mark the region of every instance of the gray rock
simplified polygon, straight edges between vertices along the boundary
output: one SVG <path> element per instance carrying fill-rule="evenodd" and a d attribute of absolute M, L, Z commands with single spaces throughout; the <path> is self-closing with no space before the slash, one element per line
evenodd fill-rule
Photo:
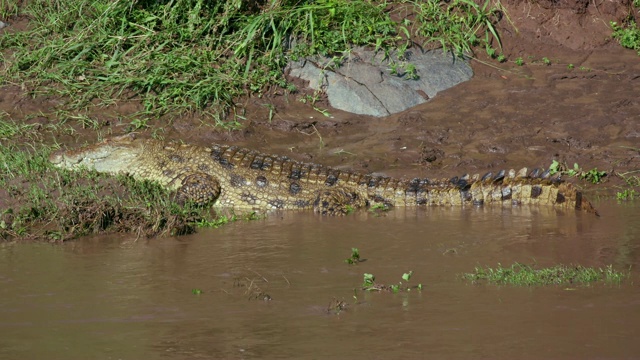
<path fill-rule="evenodd" d="M 4 28 L 8 26 L 9 26 L 9 24 L 2 21 L 0 21 L 0 29 Z"/>
<path fill-rule="evenodd" d="M 395 53 L 385 59 L 383 54 L 362 48 L 355 48 L 338 68 L 334 67 L 332 59 L 320 57 L 309 58 L 288 64 L 288 71 L 291 76 L 300 78 L 309 82 L 309 88 L 327 93 L 330 104 L 335 108 L 353 113 L 381 117 L 402 111 L 425 102 L 441 91 L 468 80 L 474 75 L 467 61 L 438 50 L 429 51 L 413 50 L 407 51 L 400 60 Z M 407 70 L 410 66 L 414 66 L 417 79 L 411 79 L 411 75 Z M 396 73 L 391 72 L 395 66 Z"/>

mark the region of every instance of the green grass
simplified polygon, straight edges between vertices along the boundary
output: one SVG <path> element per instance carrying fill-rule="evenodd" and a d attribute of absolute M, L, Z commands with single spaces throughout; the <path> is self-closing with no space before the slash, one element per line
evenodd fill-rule
<path fill-rule="evenodd" d="M 474 283 L 485 283 L 500 285 L 533 286 L 556 285 L 584 285 L 596 282 L 602 282 L 612 284 L 619 284 L 630 274 L 620 272 L 613 269 L 611 265 L 604 268 L 599 268 L 585 267 L 578 265 L 559 265 L 547 268 L 536 269 L 532 266 L 517 263 L 505 268 L 500 264 L 495 268 L 488 267 L 484 268 L 480 267 L 476 267 L 474 273 L 466 273 L 462 275 L 463 278 Z"/>
<path fill-rule="evenodd" d="M 632 20 L 622 26 L 615 22 L 611 22 L 610 25 L 613 31 L 612 36 L 613 38 L 617 39 L 621 46 L 635 50 L 640 56 L 640 28 L 638 28 L 635 22 Z M 635 5 L 636 7 L 640 7 L 640 5 Z"/>
<path fill-rule="evenodd" d="M 15 16 L 19 14 L 19 8 L 18 1 L 14 0 L 0 0 L 0 19 L 5 20 L 11 17 Z"/>
<path fill-rule="evenodd" d="M 624 190 L 616 193 L 616 198 L 618 201 L 622 201 L 633 200 L 633 199 L 638 197 L 640 195 L 633 189 L 626 189 Z"/>
<path fill-rule="evenodd" d="M 624 180 L 628 188 L 625 189 L 616 193 L 616 199 L 619 201 L 623 201 L 632 200 L 636 198 L 640 197 L 640 176 L 634 175 L 632 174 L 639 172 L 639 170 L 622 173 L 616 173 L 617 176 Z"/>
<path fill-rule="evenodd" d="M 54 0 L 35 0 L 18 7 L 6 2 L 0 2 L 0 9 L 8 16 L 27 16 L 30 20 L 29 31 L 5 32 L 0 40 L 6 67 L 2 74 L 8 81 L 22 84 L 33 95 L 53 94 L 68 99 L 64 109 L 82 109 L 94 105 L 109 106 L 121 98 L 138 98 L 145 108 L 137 117 L 151 117 L 169 113 L 200 112 L 219 125 L 236 127 L 235 119 L 224 118 L 234 106 L 234 99 L 249 94 L 260 96 L 273 87 L 293 90 L 284 78 L 282 69 L 289 60 L 312 54 L 335 56 L 338 65 L 353 45 L 367 45 L 386 52 L 397 49 L 402 54 L 416 38 L 422 39 L 422 45 L 434 42 L 459 54 L 471 52 L 477 45 L 494 54 L 500 43 L 494 24 L 498 11 L 487 1 L 481 6 L 469 0 L 454 0 L 449 2 L 425 1 L 377 2 L 338 0 L 260 2 L 187 0 L 164 1 Z M 132 125 L 132 130 L 147 127 L 145 121 Z M 80 118 L 89 128 L 95 125 L 90 119 Z M 415 15 L 416 22 L 404 20 L 409 13 Z"/>
<path fill-rule="evenodd" d="M 473 52 L 473 47 L 478 46 L 484 47 L 488 55 L 492 57 L 498 56 L 495 49 L 497 46 L 501 51 L 501 44 L 499 36 L 494 24 L 501 9 L 490 6 L 491 2 L 487 0 L 481 5 L 469 0 L 455 0 L 445 3 L 438 1 L 408 1 L 416 15 L 417 28 L 416 33 L 425 38 L 429 42 L 439 42 L 444 49 L 451 48 L 457 54 L 468 54 Z"/>

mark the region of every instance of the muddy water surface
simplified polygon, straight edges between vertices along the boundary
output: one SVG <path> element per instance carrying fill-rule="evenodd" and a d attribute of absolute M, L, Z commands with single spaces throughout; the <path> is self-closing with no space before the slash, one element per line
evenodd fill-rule
<path fill-rule="evenodd" d="M 640 291 L 635 280 L 618 286 L 520 288 L 470 284 L 458 279 L 458 274 L 486 265 L 536 262 L 541 266 L 572 262 L 592 267 L 612 264 L 620 270 L 632 266 L 632 278 L 636 279 L 640 260 L 639 206 L 600 203 L 601 218 L 540 208 L 395 210 L 379 216 L 364 212 L 341 218 L 318 217 L 309 212 L 273 214 L 263 220 L 236 223 L 177 239 L 93 238 L 56 246 L 40 244 L 13 244 L 0 247 L 0 359 L 76 359 L 295 358 L 348 358 L 352 359 L 397 358 L 630 358 L 640 355 Z M 355 293 L 365 272 L 374 274 L 380 283 L 395 283 L 408 270 L 413 270 L 412 284 L 422 283 L 425 289 L 408 293 Z M 358 247 L 366 261 L 354 267 L 344 263 L 352 247 Z M 326 309 L 336 299 L 349 304 L 339 315 Z"/>

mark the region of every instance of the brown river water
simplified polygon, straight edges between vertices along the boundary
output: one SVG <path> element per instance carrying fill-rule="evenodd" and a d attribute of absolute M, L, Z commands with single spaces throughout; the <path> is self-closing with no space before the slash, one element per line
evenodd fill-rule
<path fill-rule="evenodd" d="M 0 245 L 0 359 L 281 359 L 290 358 L 327 359 L 450 358 L 529 359 L 640 358 L 640 289 L 637 284 L 640 255 L 639 203 L 598 202 L 602 217 L 533 207 L 497 208 L 395 210 L 381 214 L 361 212 L 344 217 L 319 217 L 310 212 L 273 213 L 261 220 L 236 222 L 218 229 L 203 229 L 198 234 L 176 238 L 139 239 L 119 236 L 85 239 L 58 245 L 17 243 Z M 509 265 L 515 262 L 548 266 L 562 263 L 601 267 L 610 264 L 621 271 L 631 267 L 631 279 L 620 285 L 521 287 L 470 284 L 459 277 L 477 266 Z M 414 271 L 410 284 L 423 284 L 423 289 L 400 293 L 359 291 L 365 273 L 373 273 L 379 283 L 396 283 L 409 270 Z M 344 263 L 355 246 L 366 261 L 354 266 Z M 342 312 L 326 311 L 337 300 L 348 304 Z"/>

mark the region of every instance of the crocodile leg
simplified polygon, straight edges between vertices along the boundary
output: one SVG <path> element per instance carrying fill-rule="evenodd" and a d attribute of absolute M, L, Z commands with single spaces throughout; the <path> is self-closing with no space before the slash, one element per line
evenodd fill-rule
<path fill-rule="evenodd" d="M 345 215 L 354 210 L 360 208 L 365 207 L 367 204 L 366 200 L 356 192 L 345 190 L 347 189 L 333 189 L 329 190 L 324 190 L 319 194 L 314 203 L 314 212 L 324 215 Z"/>
<path fill-rule="evenodd" d="M 176 196 L 176 201 L 181 204 L 184 204 L 187 200 L 199 205 L 205 205 L 214 202 L 219 197 L 221 190 L 220 183 L 213 176 L 199 172 L 187 176 L 183 179 L 180 187 L 178 188 Z"/>

